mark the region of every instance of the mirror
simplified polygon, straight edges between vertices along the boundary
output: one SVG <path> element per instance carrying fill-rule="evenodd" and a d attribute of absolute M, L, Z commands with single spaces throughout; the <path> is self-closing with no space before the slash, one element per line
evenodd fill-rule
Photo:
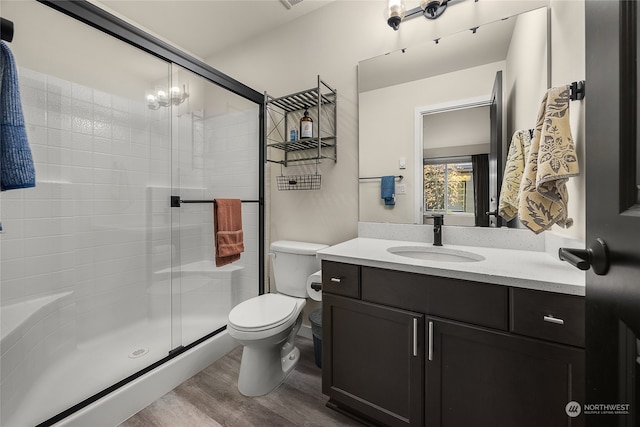
<path fill-rule="evenodd" d="M 470 158 L 486 153 L 487 160 L 474 164 L 481 176 L 493 177 L 501 186 L 502 166 L 514 130 L 534 127 L 540 99 L 549 86 L 549 67 L 548 10 L 543 7 L 479 26 L 475 28 L 362 61 L 358 64 L 359 119 L 359 220 L 364 222 L 425 223 L 433 212 L 445 213 L 445 223 L 451 225 L 477 225 L 476 216 L 466 203 L 478 198 L 478 189 L 469 172 Z M 424 183 L 429 180 L 428 190 L 433 190 L 434 165 L 454 172 L 449 165 L 461 162 L 457 186 L 460 191 L 444 184 L 442 193 L 448 189 L 444 204 L 434 202 L 432 191 L 426 195 Z M 395 175 L 395 205 L 386 207 L 381 195 L 380 176 Z M 491 119 L 495 105 L 494 84 L 499 73 L 502 81 L 501 120 L 494 119 L 492 132 Z M 497 147 L 491 145 L 492 135 L 497 132 L 498 139 Z M 491 209 L 489 199 L 482 215 Z M 492 150 L 497 150 L 492 160 L 488 159 Z"/>

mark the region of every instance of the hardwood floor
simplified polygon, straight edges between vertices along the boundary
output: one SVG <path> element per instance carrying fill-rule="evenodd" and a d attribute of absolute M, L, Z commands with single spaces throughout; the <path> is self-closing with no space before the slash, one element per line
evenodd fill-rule
<path fill-rule="evenodd" d="M 296 342 L 302 357 L 296 368 L 282 385 L 265 396 L 249 398 L 241 395 L 236 387 L 242 351 L 241 346 L 180 385 L 120 425 L 120 427 L 196 427 L 223 426 L 228 427 L 315 426 L 319 427 L 342 426 L 361 426 L 363 425 L 326 407 L 327 397 L 321 394 L 321 370 L 315 365 L 313 343 L 310 339 L 299 337 Z"/>

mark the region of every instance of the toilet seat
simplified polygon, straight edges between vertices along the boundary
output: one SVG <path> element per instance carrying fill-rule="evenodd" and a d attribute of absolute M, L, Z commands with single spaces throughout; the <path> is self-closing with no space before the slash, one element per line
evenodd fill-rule
<path fill-rule="evenodd" d="M 294 298 L 278 294 L 268 293 L 247 300 L 239 304 L 230 311 L 228 319 L 230 326 L 236 330 L 249 332 L 254 331 L 262 331 L 275 328 L 287 322 L 296 314 L 297 300 Z"/>

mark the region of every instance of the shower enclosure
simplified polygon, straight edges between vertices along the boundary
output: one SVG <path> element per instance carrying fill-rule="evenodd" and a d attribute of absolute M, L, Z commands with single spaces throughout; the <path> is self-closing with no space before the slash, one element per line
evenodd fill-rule
<path fill-rule="evenodd" d="M 0 196 L 0 218 L 4 231 L 0 234 L 1 426 L 51 425 L 130 380 L 224 331 L 229 311 L 234 305 L 263 291 L 264 262 L 262 124 L 262 95 L 115 19 L 90 4 L 3 0 L 1 14 L 15 24 L 15 37 L 9 45 L 17 62 L 23 110 L 37 175 L 36 188 L 3 192 Z M 214 198 L 238 198 L 246 201 L 241 208 L 245 250 L 240 261 L 218 268 L 214 263 L 212 207 Z M 210 201 L 171 207 L 170 198 Z M 90 26 L 69 15 L 76 13 Z"/>

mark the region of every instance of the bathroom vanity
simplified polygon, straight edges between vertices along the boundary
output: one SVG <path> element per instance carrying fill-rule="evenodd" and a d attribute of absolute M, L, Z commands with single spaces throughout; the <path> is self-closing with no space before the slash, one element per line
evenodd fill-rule
<path fill-rule="evenodd" d="M 432 244 L 358 238 L 321 251 L 323 284 L 323 393 L 330 397 L 328 406 L 376 425 L 393 426 L 584 426 L 584 416 L 568 417 L 565 406 L 572 401 L 584 403 L 584 278 L 546 253 L 483 248 L 470 248 L 481 259 L 465 262 L 416 259 L 393 252 L 402 247 L 429 250 Z M 446 245 L 452 250 L 470 249 Z"/>

